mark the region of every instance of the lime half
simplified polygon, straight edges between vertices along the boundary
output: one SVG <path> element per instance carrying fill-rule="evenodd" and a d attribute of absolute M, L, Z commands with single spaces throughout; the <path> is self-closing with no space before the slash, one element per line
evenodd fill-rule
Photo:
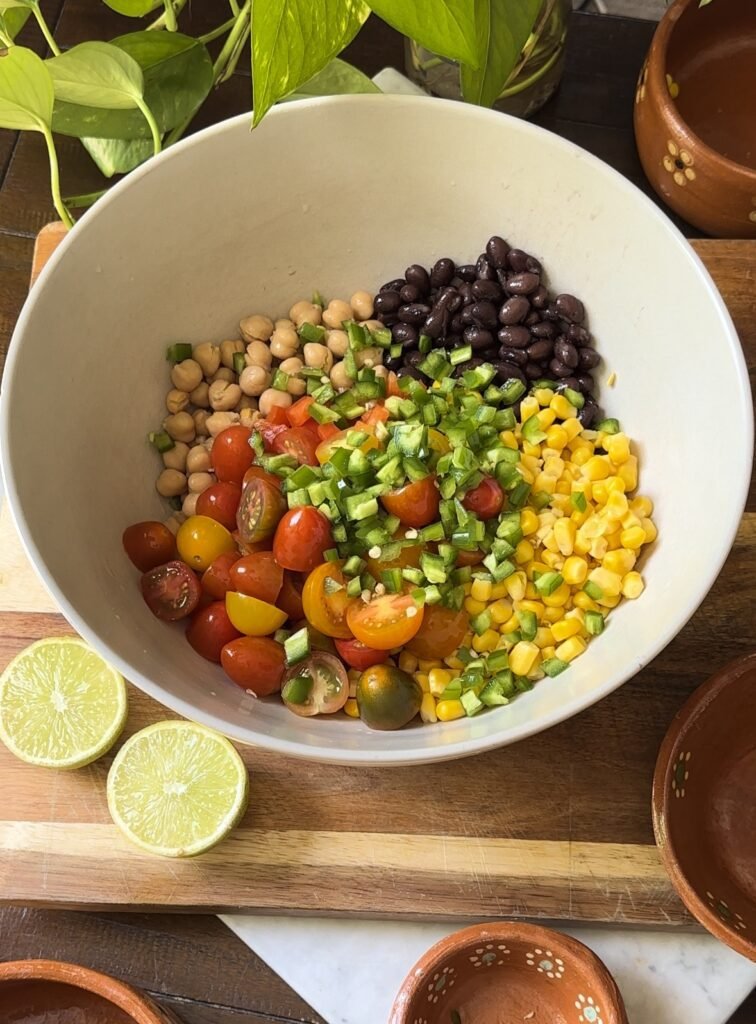
<path fill-rule="evenodd" d="M 204 852 L 225 837 L 239 821 L 247 805 L 248 775 L 242 758 L 227 738 L 205 727 L 185 721 L 165 721 L 151 725 L 130 738 L 119 751 L 110 769 L 107 782 L 107 800 L 112 817 L 128 838 L 150 852 L 168 857 L 188 857 Z"/>
<path fill-rule="evenodd" d="M 20 652 L 9 664 L 0 677 L 0 738 L 17 757 L 35 765 L 65 769 L 73 769 L 89 764 L 109 750 L 123 728 L 127 713 L 127 694 L 123 677 L 105 662 L 91 647 L 78 637 L 63 637 L 39 640 Z"/>

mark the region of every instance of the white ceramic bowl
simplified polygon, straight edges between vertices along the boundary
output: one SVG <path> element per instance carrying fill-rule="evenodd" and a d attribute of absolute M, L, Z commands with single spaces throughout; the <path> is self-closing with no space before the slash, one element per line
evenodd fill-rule
<path fill-rule="evenodd" d="M 134 683 L 174 710 L 245 742 L 312 759 L 344 763 L 403 764 L 464 756 L 524 738 L 584 709 L 631 677 L 673 638 L 707 593 L 731 546 L 745 499 L 751 464 L 752 408 L 741 348 L 719 294 L 696 255 L 663 214 L 624 178 L 577 147 L 528 123 L 459 104 L 415 97 L 357 96 L 308 101 L 279 107 L 252 133 L 246 115 L 203 131 L 149 163 L 111 191 L 67 238 L 44 272 L 18 322 L 3 383 L 2 438 L 6 485 L 15 518 L 30 557 L 73 626 Z M 316 286 L 326 295 L 376 288 L 412 262 L 428 263 L 443 255 L 473 261 L 493 232 L 543 259 L 551 286 L 583 297 L 604 363 L 600 378 L 616 371 L 616 387 L 602 389 L 603 403 L 639 444 L 642 492 L 653 497 L 660 539 L 645 563 L 646 592 L 613 613 L 609 628 L 563 676 L 544 680 L 506 708 L 440 726 L 377 733 L 347 718 L 301 719 L 274 701 L 255 702 L 192 651 L 182 633 L 153 619 L 140 597 L 137 574 L 122 553 L 120 532 L 133 521 L 166 516 L 153 485 L 158 463 L 144 436 L 160 422 L 167 383 L 165 343 L 235 337 L 240 317 L 259 311 L 282 313 Z"/>

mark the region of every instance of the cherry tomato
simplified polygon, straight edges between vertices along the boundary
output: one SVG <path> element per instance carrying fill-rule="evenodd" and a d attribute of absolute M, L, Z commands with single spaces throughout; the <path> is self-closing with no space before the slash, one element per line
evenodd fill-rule
<path fill-rule="evenodd" d="M 423 622 L 419 630 L 407 645 L 407 649 L 418 658 L 426 660 L 446 658 L 458 649 L 468 631 L 468 614 L 464 610 L 456 611 L 437 604 L 425 606 Z"/>
<path fill-rule="evenodd" d="M 324 562 L 313 570 L 308 576 L 303 589 L 302 600 L 305 618 L 314 628 L 327 636 L 351 639 L 352 633 L 346 622 L 346 611 L 355 599 L 348 596 L 346 590 L 346 583 L 341 570 L 343 562 Z"/>
<path fill-rule="evenodd" d="M 320 443 L 317 447 L 316 453 L 317 463 L 324 464 L 330 460 L 333 450 L 339 447 L 351 447 L 347 441 L 347 436 L 352 428 L 343 430 L 338 432 Z M 367 452 L 373 449 L 380 447 L 378 440 L 372 434 L 360 446 L 361 452 Z M 363 425 L 371 432 L 375 428 L 367 425 Z"/>
<path fill-rule="evenodd" d="M 348 625 L 355 637 L 367 646 L 380 650 L 387 650 L 407 644 L 417 633 L 422 625 L 424 609 L 417 606 L 410 594 L 386 594 L 374 598 L 368 603 L 359 600 L 350 605 L 346 615 Z"/>
<path fill-rule="evenodd" d="M 214 471 L 218 480 L 231 482 L 241 485 L 245 472 L 254 461 L 255 455 L 249 443 L 252 432 L 250 428 L 239 425 L 233 425 L 223 430 L 215 437 L 211 451 L 211 460 Z"/>
<path fill-rule="evenodd" d="M 294 621 L 301 620 L 304 615 L 302 599 L 303 587 L 303 581 L 299 574 L 285 571 L 283 584 L 276 603 L 281 610 L 285 612 L 288 618 Z"/>
<path fill-rule="evenodd" d="M 354 639 L 336 639 L 335 643 L 338 652 L 343 661 L 352 668 L 362 671 L 372 666 L 380 664 L 386 661 L 389 655 L 387 650 L 378 650 L 369 647 Z"/>
<path fill-rule="evenodd" d="M 274 425 L 283 425 L 288 428 L 289 424 L 288 414 L 288 410 L 280 406 L 273 406 L 267 416 L 268 422 Z"/>
<path fill-rule="evenodd" d="M 414 718 L 420 708 L 423 695 L 420 685 L 406 672 L 395 667 L 386 665 L 376 665 L 365 669 L 357 684 L 356 697 L 361 720 L 372 729 L 383 730 L 392 730 L 401 728 Z"/>
<path fill-rule="evenodd" d="M 251 636 L 263 636 L 272 634 L 283 625 L 286 620 L 286 614 L 276 607 L 255 597 L 234 591 L 228 591 L 225 596 L 225 606 L 230 620 L 239 632 Z"/>
<path fill-rule="evenodd" d="M 319 441 L 325 441 L 330 439 L 340 433 L 339 429 L 332 421 L 331 423 L 319 424 L 317 426 L 317 433 Z"/>
<path fill-rule="evenodd" d="M 271 451 L 273 442 L 278 435 L 288 429 L 288 421 L 273 422 L 272 418 L 265 420 L 257 420 L 253 429 L 262 436 L 264 447 L 266 451 Z"/>
<path fill-rule="evenodd" d="M 221 652 L 221 663 L 228 677 L 239 686 L 258 697 L 264 697 L 279 691 L 286 667 L 285 651 L 282 645 L 268 637 L 256 637 L 244 636 L 227 643 Z"/>
<path fill-rule="evenodd" d="M 348 699 L 349 685 L 346 671 L 340 661 L 332 655 L 321 652 L 315 652 L 305 661 L 292 666 L 288 669 L 282 689 L 282 698 L 287 707 L 295 714 L 306 717 L 322 714 L 331 714 L 341 709 Z"/>
<path fill-rule="evenodd" d="M 238 638 L 241 634 L 233 625 L 230 620 L 223 601 L 215 601 L 204 608 L 195 612 L 186 631 L 186 638 L 194 650 L 204 658 L 217 663 L 221 663 L 221 651 L 226 644 Z"/>
<path fill-rule="evenodd" d="M 194 515 L 185 520 L 179 528 L 176 539 L 179 556 L 192 568 L 199 571 L 205 571 L 219 555 L 228 552 L 236 551 L 236 545 L 230 532 L 216 520 L 206 516 Z"/>
<path fill-rule="evenodd" d="M 458 549 L 457 553 L 456 562 L 456 566 L 470 566 L 478 564 L 482 561 L 485 556 L 481 550 L 469 551 Z"/>
<path fill-rule="evenodd" d="M 191 614 L 199 603 L 201 591 L 197 577 L 185 563 L 178 560 L 172 560 L 165 564 L 154 568 L 143 575 L 140 582 L 141 592 L 146 603 L 155 616 L 164 621 L 177 621 Z"/>
<path fill-rule="evenodd" d="M 404 526 L 416 528 L 423 527 L 435 521 L 438 517 L 440 498 L 435 476 L 431 474 L 418 481 L 411 482 L 382 496 L 380 500 L 389 513 L 398 517 Z"/>
<path fill-rule="evenodd" d="M 324 552 L 333 545 L 330 523 L 323 514 L 311 506 L 302 506 L 287 511 L 281 519 L 275 532 L 273 550 L 277 563 L 287 569 L 302 572 L 308 572 L 324 561 Z"/>
<path fill-rule="evenodd" d="M 240 538 L 245 545 L 256 544 L 273 536 L 286 508 L 286 502 L 280 491 L 266 480 L 258 477 L 252 477 L 244 484 L 237 514 L 237 522 Z"/>
<path fill-rule="evenodd" d="M 476 514 L 480 519 L 487 520 L 498 516 L 503 506 L 505 496 L 503 490 L 496 480 L 490 477 L 484 477 L 482 481 L 474 488 L 467 492 L 463 500 L 463 504 L 466 509 Z"/>
<path fill-rule="evenodd" d="M 281 433 L 274 439 L 272 447 L 275 453 L 289 455 L 295 458 L 300 465 L 308 465 L 315 466 L 319 464 L 316 455 L 318 441 L 310 430 L 304 427 L 294 427 Z"/>
<path fill-rule="evenodd" d="M 265 470 L 260 466 L 253 464 L 245 473 L 242 484 L 246 484 L 250 479 L 255 478 L 263 479 L 270 483 L 280 491 L 282 486 L 282 479 L 276 475 Z"/>
<path fill-rule="evenodd" d="M 308 421 L 312 422 L 309 410 L 314 401 L 313 396 L 305 395 L 289 407 L 288 414 L 288 420 L 292 427 L 297 427 L 302 426 Z"/>
<path fill-rule="evenodd" d="M 272 552 L 262 551 L 255 554 L 244 556 L 235 563 L 230 573 L 231 589 L 254 597 L 271 604 L 275 604 L 283 584 L 284 571 L 276 562 Z"/>
<path fill-rule="evenodd" d="M 176 543 L 174 535 L 164 524 L 156 521 L 146 521 L 130 525 L 124 532 L 122 538 L 123 545 L 127 555 L 136 568 L 144 573 L 175 558 L 176 554 Z"/>
<path fill-rule="evenodd" d="M 376 580 L 381 581 L 381 571 L 393 568 L 418 568 L 420 564 L 420 556 L 426 548 L 420 544 L 412 544 L 403 546 L 397 558 L 382 561 L 378 559 L 367 558 L 368 571 L 373 575 Z M 406 532 L 400 528 L 394 536 L 394 540 L 403 540 Z"/>
<path fill-rule="evenodd" d="M 231 532 L 236 528 L 236 515 L 241 497 L 241 485 L 226 481 L 222 481 L 212 485 L 199 495 L 196 506 L 197 514 L 215 519 Z"/>
<path fill-rule="evenodd" d="M 227 590 L 232 589 L 230 572 L 231 568 L 239 559 L 238 552 L 225 552 L 217 557 L 205 571 L 201 581 L 203 593 L 207 594 L 215 600 L 223 599 Z"/>

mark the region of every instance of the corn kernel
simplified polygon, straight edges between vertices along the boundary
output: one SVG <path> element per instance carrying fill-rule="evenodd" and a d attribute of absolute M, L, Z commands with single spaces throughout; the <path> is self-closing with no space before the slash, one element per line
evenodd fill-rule
<path fill-rule="evenodd" d="M 634 511 L 630 511 L 621 519 L 621 526 L 625 530 L 641 526 L 641 519 Z"/>
<path fill-rule="evenodd" d="M 428 673 L 435 668 L 443 668 L 441 660 L 435 659 L 423 660 L 425 659 L 418 659 L 418 667 L 419 671 Z"/>
<path fill-rule="evenodd" d="M 448 668 L 458 671 L 462 671 L 465 667 L 465 663 L 458 658 L 455 653 L 445 658 L 444 662 Z"/>
<path fill-rule="evenodd" d="M 536 600 L 539 596 L 538 592 L 535 587 L 534 584 L 529 582 L 526 586 L 525 591 L 524 597 L 531 600 Z"/>
<path fill-rule="evenodd" d="M 417 670 L 418 666 L 418 659 L 408 651 L 402 650 L 399 655 L 398 662 L 398 667 L 404 671 L 411 674 Z"/>
<path fill-rule="evenodd" d="M 654 522 L 649 518 L 644 518 L 642 521 L 642 527 L 644 531 L 646 543 L 650 543 L 655 540 L 658 534 Z"/>
<path fill-rule="evenodd" d="M 352 698 L 348 698 L 344 706 L 344 712 L 350 717 L 355 718 L 359 718 L 359 708 L 356 699 Z"/>
<path fill-rule="evenodd" d="M 471 597 L 477 601 L 488 602 L 491 598 L 491 593 L 494 585 L 490 581 L 479 579 L 474 579 L 471 588 Z"/>
<path fill-rule="evenodd" d="M 429 676 L 427 673 L 415 672 L 412 676 L 420 686 L 423 692 L 430 692 Z"/>
<path fill-rule="evenodd" d="M 445 669 L 435 668 L 428 673 L 428 688 L 430 692 L 436 696 L 439 696 L 451 682 L 454 677 L 453 673 Z"/>
<path fill-rule="evenodd" d="M 621 476 L 615 475 L 607 478 L 606 483 L 607 487 L 610 492 L 617 491 L 624 494 L 626 491 L 626 486 L 624 481 Z"/>
<path fill-rule="evenodd" d="M 636 561 L 636 556 L 633 552 L 621 547 L 607 552 L 602 562 L 602 566 L 610 571 L 617 573 L 621 576 L 624 576 L 632 570 Z"/>
<path fill-rule="evenodd" d="M 523 481 L 531 485 L 532 485 L 535 479 L 535 474 L 525 466 L 521 464 L 518 468 L 518 471 Z"/>
<path fill-rule="evenodd" d="M 500 599 L 487 606 L 492 620 L 497 626 L 506 622 L 512 615 L 512 606 L 510 602 L 504 599 Z"/>
<path fill-rule="evenodd" d="M 624 493 L 618 490 L 611 490 L 608 495 L 604 512 L 609 519 L 619 520 L 628 512 L 628 502 Z"/>
<path fill-rule="evenodd" d="M 568 663 L 585 651 L 587 645 L 584 639 L 576 635 L 573 635 L 562 643 L 556 649 L 556 657 Z"/>
<path fill-rule="evenodd" d="M 631 501 L 630 506 L 633 513 L 642 518 L 649 517 L 653 511 L 653 503 L 648 497 L 638 496 Z"/>
<path fill-rule="evenodd" d="M 626 461 L 619 466 L 617 473 L 622 479 L 628 492 L 632 491 L 637 487 L 638 481 L 638 461 L 636 456 L 631 455 Z"/>
<path fill-rule="evenodd" d="M 576 410 L 574 406 L 569 402 L 565 396 L 561 394 L 556 394 L 550 403 L 550 407 L 558 417 L 565 421 L 575 417 Z"/>
<path fill-rule="evenodd" d="M 547 431 L 554 423 L 556 418 L 556 414 L 554 410 L 550 408 L 543 408 L 537 415 L 538 420 L 543 431 Z"/>
<path fill-rule="evenodd" d="M 600 611 L 601 609 L 599 605 L 584 592 L 580 591 L 574 595 L 573 602 L 576 607 L 584 611 Z"/>
<path fill-rule="evenodd" d="M 540 464 L 541 449 L 539 445 L 531 443 L 527 441 L 522 441 L 522 451 L 526 457 L 533 458 Z M 522 470 L 522 462 L 519 469 Z"/>
<path fill-rule="evenodd" d="M 522 400 L 520 408 L 520 418 L 522 423 L 534 415 L 539 411 L 540 407 L 537 399 L 531 395 Z"/>
<path fill-rule="evenodd" d="M 603 445 L 612 463 L 619 465 L 627 461 L 630 456 L 630 445 L 628 437 L 623 433 L 618 433 L 606 437 Z"/>
<path fill-rule="evenodd" d="M 508 591 L 504 581 L 498 583 L 494 583 L 492 589 L 491 598 L 494 600 L 498 600 L 507 597 Z"/>
<path fill-rule="evenodd" d="M 584 446 L 577 448 L 572 454 L 571 462 L 575 465 L 582 467 L 594 456 L 592 456 L 590 447 Z"/>
<path fill-rule="evenodd" d="M 621 602 L 621 595 L 611 596 L 604 595 L 597 603 L 603 608 L 614 608 Z"/>
<path fill-rule="evenodd" d="M 537 630 L 533 642 L 541 649 L 553 645 L 554 639 L 551 628 L 544 626 L 540 626 Z"/>
<path fill-rule="evenodd" d="M 528 541 L 524 539 L 517 544 L 514 554 L 514 559 L 517 564 L 523 564 L 530 561 L 534 558 L 535 552 L 532 544 Z"/>
<path fill-rule="evenodd" d="M 506 586 L 509 597 L 513 600 L 522 600 L 525 596 L 527 582 L 526 573 L 519 571 L 509 576 L 504 582 Z"/>
<path fill-rule="evenodd" d="M 595 567 L 589 574 L 588 579 L 599 587 L 605 596 L 613 597 L 619 595 L 621 591 L 622 579 L 618 573 L 610 571 L 602 567 Z"/>
<path fill-rule="evenodd" d="M 541 459 L 537 457 L 526 454 L 522 454 L 519 465 L 525 467 L 534 473 L 540 472 L 541 463 Z"/>
<path fill-rule="evenodd" d="M 646 537 L 646 533 L 641 525 L 635 525 L 622 530 L 621 535 L 621 542 L 623 547 L 636 551 L 645 543 Z"/>
<path fill-rule="evenodd" d="M 588 568 L 588 564 L 585 558 L 573 555 L 566 559 L 562 568 L 562 575 L 566 583 L 572 585 L 579 585 L 583 583 L 587 576 Z"/>
<path fill-rule="evenodd" d="M 551 569 L 561 570 L 564 563 L 564 559 L 562 555 L 552 551 L 548 550 L 542 554 L 543 559 L 547 566 Z"/>
<path fill-rule="evenodd" d="M 572 489 L 571 482 L 564 476 L 557 485 L 556 491 L 556 495 L 564 495 L 568 497 L 568 502 L 564 503 L 558 502 L 558 507 L 561 507 L 565 511 L 569 511 L 571 508 L 571 503 L 569 499 Z"/>
<path fill-rule="evenodd" d="M 500 639 L 499 634 L 496 630 L 488 628 L 482 635 L 473 637 L 472 646 L 474 650 L 480 653 L 494 651 L 497 647 Z"/>
<path fill-rule="evenodd" d="M 520 518 L 520 527 L 524 536 L 528 536 L 536 532 L 539 526 L 539 522 L 538 517 L 531 507 L 527 507 L 522 510 Z"/>
<path fill-rule="evenodd" d="M 545 661 L 555 657 L 555 648 L 552 644 L 552 646 L 544 647 L 541 651 L 542 660 Z"/>
<path fill-rule="evenodd" d="M 601 480 L 593 482 L 592 487 L 592 498 L 597 504 L 602 506 L 606 504 L 610 493 L 608 485 L 606 481 Z"/>
<path fill-rule="evenodd" d="M 545 609 L 545 607 L 540 600 L 525 599 L 517 603 L 517 611 L 529 611 L 534 613 L 538 618 L 542 615 Z"/>
<path fill-rule="evenodd" d="M 640 596 L 644 589 L 645 585 L 640 573 L 633 571 L 626 574 L 622 582 L 622 594 L 625 598 L 634 599 Z"/>
<path fill-rule="evenodd" d="M 589 552 L 592 557 L 598 561 L 602 561 L 607 552 L 609 546 L 606 537 L 597 537 L 592 540 L 589 548 Z"/>
<path fill-rule="evenodd" d="M 581 434 L 583 427 L 579 420 L 573 414 L 561 424 L 568 436 L 568 442 L 572 440 L 576 437 Z"/>
<path fill-rule="evenodd" d="M 500 632 L 504 634 L 513 632 L 519 628 L 519 619 L 516 614 L 512 614 L 508 620 L 501 624 L 500 628 Z"/>
<path fill-rule="evenodd" d="M 534 390 L 533 394 L 534 396 L 542 407 L 547 407 L 556 393 L 550 388 L 539 388 Z"/>
<path fill-rule="evenodd" d="M 551 629 L 554 640 L 559 643 L 573 636 L 578 635 L 581 631 L 581 624 L 579 620 L 574 618 L 570 619 L 565 617 L 559 621 L 552 624 Z"/>
<path fill-rule="evenodd" d="M 422 721 L 427 724 L 437 723 L 436 702 L 433 696 L 429 693 L 424 693 L 420 707 L 420 716 Z"/>
<path fill-rule="evenodd" d="M 547 607 L 563 607 L 569 599 L 571 595 L 570 587 L 564 582 L 551 593 L 553 594 L 543 596 L 542 600 Z"/>
<path fill-rule="evenodd" d="M 565 556 L 571 555 L 574 549 L 574 544 L 577 530 L 575 524 L 570 519 L 562 517 L 554 525 L 554 537 L 560 553 Z"/>
<path fill-rule="evenodd" d="M 569 440 L 568 435 L 563 426 L 554 423 L 547 431 L 546 444 L 551 448 L 560 451 L 566 446 Z"/>
<path fill-rule="evenodd" d="M 451 721 L 463 717 L 465 714 L 464 708 L 460 700 L 441 700 L 436 705 L 435 711 L 437 716 L 437 720 L 444 722 Z"/>
<path fill-rule="evenodd" d="M 534 643 L 527 641 L 519 641 L 513 648 L 509 655 L 509 664 L 512 671 L 517 675 L 527 675 L 534 666 L 540 653 L 539 649 Z"/>
<path fill-rule="evenodd" d="M 585 478 L 592 481 L 597 481 L 604 480 L 611 474 L 611 466 L 606 456 L 600 455 L 593 455 L 583 464 L 583 473 Z"/>
<path fill-rule="evenodd" d="M 486 604 L 484 601 L 478 600 L 470 596 L 465 599 L 464 603 L 464 607 L 470 616 L 476 616 L 485 610 Z"/>

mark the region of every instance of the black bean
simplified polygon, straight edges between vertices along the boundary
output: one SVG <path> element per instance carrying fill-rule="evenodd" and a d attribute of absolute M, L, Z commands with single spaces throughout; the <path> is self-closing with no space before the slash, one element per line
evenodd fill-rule
<path fill-rule="evenodd" d="M 512 272 L 519 273 L 525 271 L 527 267 L 528 254 L 522 250 L 517 248 L 510 248 L 507 254 L 507 265 Z"/>
<path fill-rule="evenodd" d="M 496 277 L 503 289 L 506 284 L 506 282 L 511 274 L 511 273 L 504 269 L 500 268 L 496 270 Z"/>
<path fill-rule="evenodd" d="M 529 380 L 536 380 L 543 377 L 544 370 L 542 364 L 533 362 L 527 362 L 524 368 L 524 373 Z"/>
<path fill-rule="evenodd" d="M 541 311 L 542 319 L 554 322 L 558 322 L 560 320 L 560 316 L 554 305 L 550 303 Z"/>
<path fill-rule="evenodd" d="M 422 303 L 413 303 L 400 306 L 397 314 L 400 322 L 416 325 L 421 324 L 425 319 L 430 311 L 430 306 Z"/>
<path fill-rule="evenodd" d="M 439 259 L 432 268 L 430 274 L 430 283 L 432 287 L 442 287 L 447 286 L 455 275 L 455 265 L 453 260 L 447 257 Z"/>
<path fill-rule="evenodd" d="M 498 316 L 499 322 L 505 325 L 511 325 L 519 323 L 530 313 L 530 304 L 527 298 L 523 296 L 512 296 L 501 306 Z"/>
<path fill-rule="evenodd" d="M 468 326 L 474 323 L 472 312 L 473 305 L 474 304 L 470 303 L 463 308 L 460 315 L 462 323 L 466 326 Z"/>
<path fill-rule="evenodd" d="M 555 302 L 556 307 L 561 316 L 570 322 L 579 324 L 583 321 L 585 314 L 583 303 L 572 294 L 564 293 L 557 296 Z"/>
<path fill-rule="evenodd" d="M 594 377 L 589 373 L 582 372 L 575 375 L 578 382 L 578 389 L 585 394 L 591 393 L 595 386 Z"/>
<path fill-rule="evenodd" d="M 455 367 L 454 376 L 457 377 L 461 377 L 464 372 L 474 368 L 483 364 L 485 360 L 479 357 L 474 357 L 464 363 L 459 364 Z"/>
<path fill-rule="evenodd" d="M 423 373 L 415 366 L 405 364 L 405 365 L 398 375 L 400 377 L 404 376 L 413 378 L 427 383 L 427 379 Z"/>
<path fill-rule="evenodd" d="M 524 325 L 530 328 L 541 322 L 540 318 L 540 314 L 536 310 L 532 310 L 528 315 L 523 321 Z"/>
<path fill-rule="evenodd" d="M 409 353 L 405 360 L 405 364 L 411 366 L 418 366 L 425 358 L 426 355 L 416 350 Z"/>
<path fill-rule="evenodd" d="M 495 270 L 487 258 L 486 254 L 480 254 L 476 263 L 476 274 L 477 278 L 485 280 L 496 280 L 496 274 Z"/>
<path fill-rule="evenodd" d="M 384 355 L 383 364 L 388 370 L 397 370 L 404 364 L 404 355 L 393 356 L 389 353 Z"/>
<path fill-rule="evenodd" d="M 496 327 L 498 318 L 498 311 L 496 306 L 493 302 L 486 300 L 474 302 L 471 308 L 471 314 L 474 322 L 482 326 L 492 328 Z"/>
<path fill-rule="evenodd" d="M 458 292 L 462 299 L 462 303 L 466 305 L 473 301 L 472 290 L 472 285 L 468 282 L 464 282 L 458 287 Z"/>
<path fill-rule="evenodd" d="M 486 362 L 495 362 L 498 358 L 498 349 L 495 347 L 493 347 L 480 351 L 479 354 Z"/>
<path fill-rule="evenodd" d="M 510 248 L 507 242 L 499 236 L 494 235 L 488 241 L 486 245 L 486 254 L 490 263 L 496 268 L 505 268 L 507 264 L 507 254 Z"/>
<path fill-rule="evenodd" d="M 457 274 L 451 279 L 450 286 L 456 289 L 462 284 L 463 278 Z"/>
<path fill-rule="evenodd" d="M 448 325 L 448 332 L 451 334 L 461 334 L 464 329 L 465 325 L 460 312 L 452 317 Z"/>
<path fill-rule="evenodd" d="M 399 296 L 402 304 L 419 302 L 422 298 L 422 294 L 416 285 L 406 284 L 399 290 Z"/>
<path fill-rule="evenodd" d="M 548 304 L 548 292 L 544 285 L 541 284 L 530 296 L 530 301 L 534 308 L 539 309 L 544 309 Z"/>
<path fill-rule="evenodd" d="M 416 264 L 408 267 L 405 273 L 405 283 L 414 285 L 420 290 L 422 294 L 426 294 L 430 289 L 430 280 L 427 270 L 421 265 Z"/>
<path fill-rule="evenodd" d="M 512 363 L 516 365 L 523 366 L 528 362 L 528 355 L 526 350 L 510 348 L 502 345 L 498 351 L 498 358 L 503 361 Z"/>
<path fill-rule="evenodd" d="M 571 375 L 571 369 L 568 367 L 558 359 L 554 358 L 549 362 L 549 369 L 556 377 L 561 378 L 567 377 Z"/>
<path fill-rule="evenodd" d="M 602 359 L 595 350 L 587 346 L 580 349 L 578 366 L 581 371 L 594 369 Z"/>
<path fill-rule="evenodd" d="M 450 287 L 446 287 L 438 295 L 436 301 L 436 305 L 446 310 L 451 314 L 456 313 L 462 305 L 462 297 L 457 289 Z"/>
<path fill-rule="evenodd" d="M 447 333 L 444 339 L 445 346 L 449 348 L 455 348 L 464 346 L 465 344 L 462 334 L 453 334 Z"/>
<path fill-rule="evenodd" d="M 415 326 L 404 323 L 397 323 L 392 329 L 392 339 L 394 343 L 401 344 L 405 349 L 410 349 L 416 346 L 418 342 L 418 332 Z"/>
<path fill-rule="evenodd" d="M 512 363 L 504 361 L 494 363 L 497 379 L 502 383 L 510 379 L 519 379 L 525 384 L 527 380 L 522 368 Z"/>
<path fill-rule="evenodd" d="M 553 323 L 547 321 L 535 324 L 530 327 L 530 331 L 533 336 L 539 338 L 553 339 L 557 333 L 557 329 Z"/>
<path fill-rule="evenodd" d="M 471 325 L 465 329 L 463 337 L 466 344 L 469 344 L 476 351 L 491 347 L 495 342 L 495 338 L 492 332 L 478 325 Z"/>
<path fill-rule="evenodd" d="M 579 382 L 577 378 L 572 376 L 566 378 L 562 378 L 560 385 L 565 388 L 570 388 L 576 391 L 579 391 Z"/>
<path fill-rule="evenodd" d="M 457 268 L 457 275 L 463 280 L 469 282 L 473 282 L 477 276 L 475 265 L 471 264 L 462 265 Z"/>
<path fill-rule="evenodd" d="M 529 330 L 522 326 L 515 325 L 502 327 L 498 332 L 498 338 L 502 345 L 513 348 L 525 348 L 529 345 L 531 338 Z"/>
<path fill-rule="evenodd" d="M 551 358 L 553 351 L 553 342 L 549 339 L 540 339 L 527 347 L 527 352 L 531 360 L 536 361 L 545 361 Z"/>
<path fill-rule="evenodd" d="M 485 300 L 492 301 L 497 303 L 501 302 L 503 296 L 501 287 L 497 281 L 492 281 L 480 279 L 473 282 L 471 288 L 473 298 L 477 300 Z"/>
<path fill-rule="evenodd" d="M 542 263 L 535 257 L 528 254 L 525 262 L 526 270 L 540 275 L 542 272 Z"/>
<path fill-rule="evenodd" d="M 434 339 L 438 339 L 445 331 L 448 315 L 447 311 L 441 306 L 437 304 L 427 317 L 421 329 L 421 333 L 425 334 Z"/>
<path fill-rule="evenodd" d="M 505 287 L 507 293 L 513 295 L 527 295 L 535 291 L 538 287 L 540 283 L 540 278 L 536 273 L 527 272 L 518 273 L 509 278 Z"/>
<path fill-rule="evenodd" d="M 384 326 L 391 327 L 398 322 L 398 316 L 394 313 L 390 314 L 384 314 L 380 315 L 378 319 L 382 322 Z"/>
<path fill-rule="evenodd" d="M 402 278 L 398 278 L 385 283 L 380 287 L 380 292 L 391 291 L 399 291 L 404 285 L 406 281 Z"/>
<path fill-rule="evenodd" d="M 578 365 L 578 351 L 574 345 L 563 336 L 556 339 L 554 346 L 554 351 L 555 357 L 571 369 L 575 369 Z"/>
<path fill-rule="evenodd" d="M 586 397 L 584 405 L 577 415 L 584 428 L 589 428 L 597 418 L 599 413 L 599 409 L 597 404 L 594 399 L 590 397 Z"/>
<path fill-rule="evenodd" d="M 380 291 L 375 297 L 374 302 L 374 310 L 377 315 L 390 314 L 395 313 L 401 304 L 399 293 L 393 290 Z"/>
<path fill-rule="evenodd" d="M 577 345 L 586 345 L 590 344 L 590 333 L 586 328 L 577 324 L 570 324 L 566 332 L 569 339 Z"/>

